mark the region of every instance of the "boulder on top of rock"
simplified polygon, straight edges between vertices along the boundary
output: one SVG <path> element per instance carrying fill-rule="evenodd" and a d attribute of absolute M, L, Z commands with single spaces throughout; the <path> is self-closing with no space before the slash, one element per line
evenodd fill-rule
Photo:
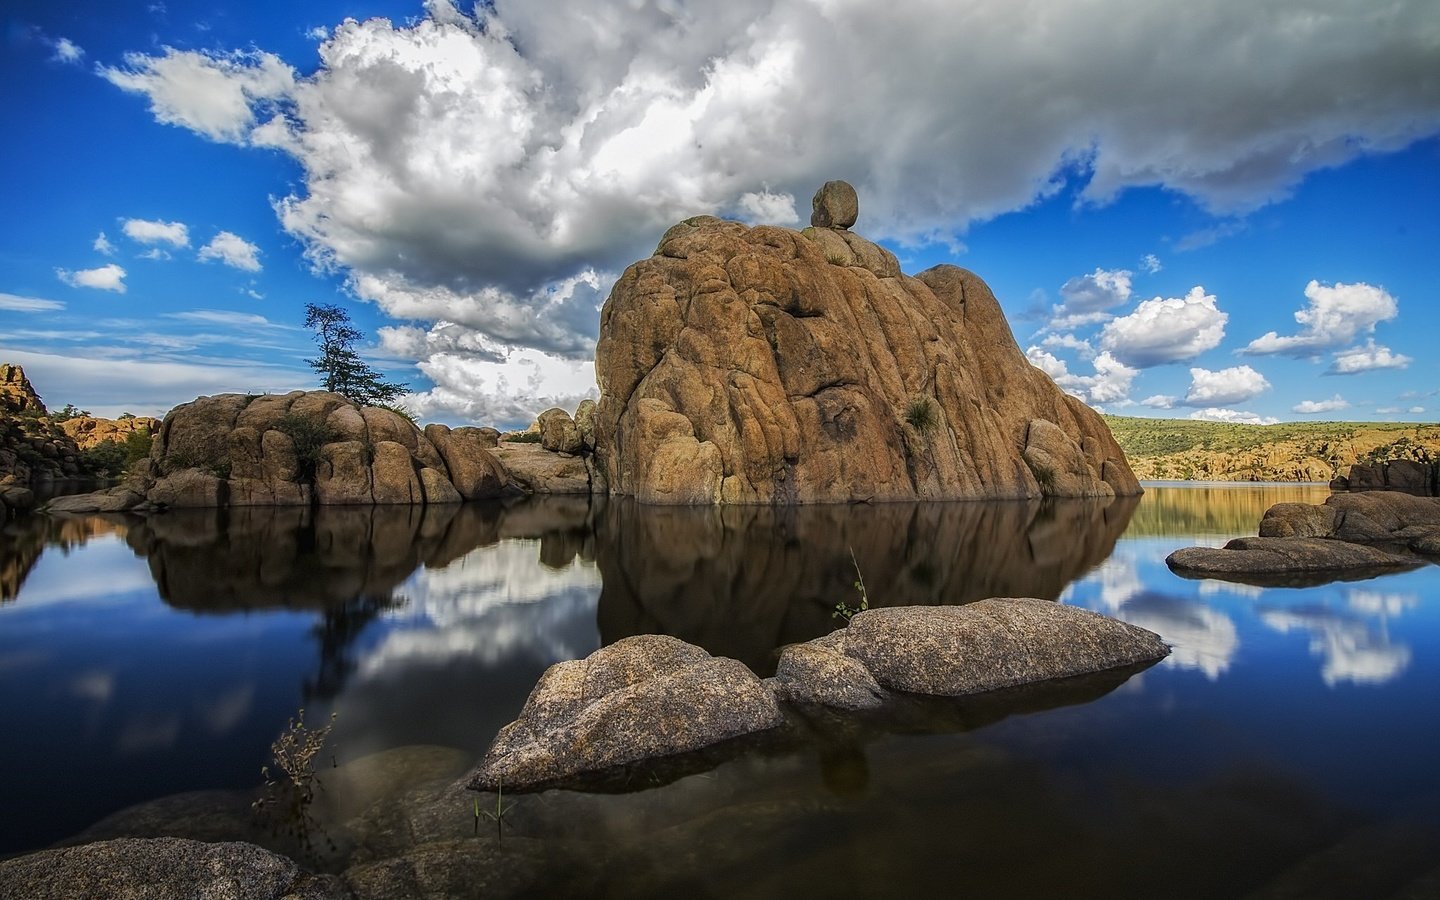
<path fill-rule="evenodd" d="M 565 410 L 558 408 L 544 410 L 537 418 L 541 439 L 541 446 L 547 451 L 571 454 L 579 453 L 583 446 L 580 434 L 573 419 Z"/>
<path fill-rule="evenodd" d="M 532 691 L 516 721 L 502 729 L 468 783 L 476 790 L 532 791 L 569 782 L 581 776 L 600 777 L 634 763 L 695 753 L 728 741 L 778 727 L 785 721 L 772 694 L 750 670 L 736 660 L 712 657 L 701 648 L 661 635 L 641 635 L 601 648 L 583 660 L 564 661 L 550 667 Z"/>
<path fill-rule="evenodd" d="M 855 225 L 858 218 L 858 196 L 853 186 L 842 180 L 827 182 L 817 191 L 812 200 L 811 225 L 818 228 L 849 229 Z"/>
<path fill-rule="evenodd" d="M 802 232 L 699 216 L 667 230 L 653 256 L 627 267 L 604 305 L 595 365 L 601 393 L 595 416 L 595 481 L 611 493 L 667 504 L 789 504 L 825 502 L 1139 494 L 1140 486 L 1103 419 L 1026 360 L 989 288 L 973 272 L 941 265 L 912 278 L 903 274 L 893 253 L 850 231 L 815 226 Z"/>

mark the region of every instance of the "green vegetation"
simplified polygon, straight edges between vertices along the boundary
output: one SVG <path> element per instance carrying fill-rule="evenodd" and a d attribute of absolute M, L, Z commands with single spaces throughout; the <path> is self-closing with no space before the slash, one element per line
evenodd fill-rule
<path fill-rule="evenodd" d="M 274 429 L 289 436 L 294 444 L 298 466 L 298 480 L 303 483 L 310 483 L 314 481 L 318 465 L 321 460 L 323 446 L 335 440 L 336 435 L 326 422 L 313 418 L 288 413 L 275 422 Z"/>
<path fill-rule="evenodd" d="M 503 780 L 497 787 L 495 811 L 480 810 L 478 797 L 474 802 L 475 832 L 478 836 L 479 824 L 482 817 L 487 818 L 496 824 L 497 840 L 503 841 L 503 826 L 505 816 L 515 808 L 514 802 L 506 806 L 503 800 Z"/>
<path fill-rule="evenodd" d="M 363 334 L 351 324 L 348 313 L 339 307 L 331 304 L 306 304 L 305 327 L 315 330 L 315 340 L 320 349 L 320 356 L 305 361 L 323 378 L 323 389 L 337 393 L 363 405 L 378 405 L 392 402 L 405 392 L 407 385 L 385 381 L 383 375 L 363 361 L 353 348 Z"/>
<path fill-rule="evenodd" d="M 843 600 L 837 603 L 832 613 L 832 618 L 844 618 L 848 624 L 851 618 L 858 613 L 869 609 L 868 596 L 853 548 L 851 548 L 850 553 L 857 578 L 853 585 L 859 594 L 860 602 L 858 607 L 851 607 Z"/>
<path fill-rule="evenodd" d="M 912 427 L 919 431 L 924 432 L 931 430 L 939 423 L 934 403 L 928 396 L 918 395 L 909 402 L 905 414 L 905 421 Z"/>
<path fill-rule="evenodd" d="M 1440 458 L 1440 424 L 1337 422 L 1288 423 L 1263 426 L 1187 420 L 1168 420 L 1109 416 L 1105 419 L 1139 479 L 1164 479 L 1275 482 L 1327 482 L 1338 475 L 1346 475 L 1353 464 L 1400 459 L 1430 462 Z"/>
<path fill-rule="evenodd" d="M 87 417 L 91 415 L 89 411 L 77 408 L 72 404 L 68 403 L 58 412 L 53 412 L 49 413 L 48 417 L 50 421 L 57 424 L 76 417 L 85 416 Z"/>
<path fill-rule="evenodd" d="M 416 415 L 403 405 L 396 403 L 373 403 L 372 406 L 390 411 L 406 419 L 413 425 L 418 425 Z"/>
<path fill-rule="evenodd" d="M 127 464 L 126 460 L 127 456 L 125 447 L 113 439 L 107 439 L 80 453 L 82 464 L 96 475 L 108 478 L 115 478 L 122 474 Z"/>
<path fill-rule="evenodd" d="M 1031 469 L 1039 485 L 1046 494 L 1053 493 L 1055 485 L 1055 474 L 1053 469 L 1049 467 L 1041 465 L 1034 465 Z"/>
<path fill-rule="evenodd" d="M 516 431 L 512 432 L 503 433 L 500 438 L 501 441 L 516 443 L 540 443 L 541 439 L 541 434 L 537 431 Z"/>
<path fill-rule="evenodd" d="M 313 854 L 315 849 L 312 834 L 319 834 L 333 850 L 334 845 L 312 818 L 309 809 L 315 797 L 317 775 L 314 762 L 323 750 L 337 715 L 332 713 L 329 722 L 321 728 L 309 728 L 304 721 L 305 710 L 300 708 L 297 717 L 290 719 L 285 730 L 271 745 L 272 757 L 276 773 L 268 766 L 260 767 L 265 783 L 264 794 L 252 803 L 252 809 L 258 814 L 269 814 L 274 832 L 286 834 L 296 840 L 304 853 Z"/>
<path fill-rule="evenodd" d="M 1440 450 L 1420 444 L 1407 435 L 1403 435 L 1391 442 L 1372 449 L 1361 457 L 1361 461 L 1372 465 L 1397 460 L 1407 460 L 1430 464 L 1440 463 Z"/>
<path fill-rule="evenodd" d="M 1410 423 L 1319 422 L 1283 423 L 1272 425 L 1252 425 L 1180 419 L 1157 419 L 1105 415 L 1104 419 L 1127 456 L 1136 457 L 1160 456 L 1191 450 L 1224 451 L 1241 451 L 1281 442 L 1294 441 L 1317 445 L 1330 442 L 1347 440 L 1362 432 L 1393 432 L 1396 437 L 1421 431 L 1436 431 L 1435 426 L 1420 426 Z"/>

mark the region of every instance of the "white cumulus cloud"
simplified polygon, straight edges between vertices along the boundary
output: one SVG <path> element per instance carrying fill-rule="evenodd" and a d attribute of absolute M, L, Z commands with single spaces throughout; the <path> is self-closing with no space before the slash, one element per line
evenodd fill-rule
<path fill-rule="evenodd" d="M 800 222 L 800 217 L 796 210 L 794 197 L 787 193 L 772 193 L 768 189 L 758 192 L 748 192 L 741 195 L 737 203 L 738 211 L 742 220 L 755 224 L 768 224 L 790 226 Z"/>
<path fill-rule="evenodd" d="M 1100 346 L 1128 365 L 1143 368 L 1190 359 L 1219 345 L 1224 336 L 1228 314 L 1218 309 L 1216 296 L 1205 293 L 1203 286 L 1196 286 L 1183 298 L 1155 298 L 1141 302 L 1131 314 L 1110 321 L 1101 332 Z"/>
<path fill-rule="evenodd" d="M 1268 425 L 1277 424 L 1279 420 L 1272 417 L 1262 417 L 1252 412 L 1223 408 L 1213 407 L 1197 410 L 1189 414 L 1188 418 L 1194 420 L 1222 422 L 1235 424 Z"/>
<path fill-rule="evenodd" d="M 1172 409 L 1178 404 L 1179 398 L 1172 395 L 1155 394 L 1145 398 L 1139 401 L 1141 405 L 1157 409 L 1167 410 Z"/>
<path fill-rule="evenodd" d="M 1149 274 L 1154 274 L 1160 272 L 1163 267 L 1159 258 L 1154 254 L 1147 254 L 1140 260 L 1140 268 L 1145 272 Z"/>
<path fill-rule="evenodd" d="M 1128 188 L 1160 185 L 1218 214 L 1244 213 L 1287 195 L 1306 175 L 1368 153 L 1397 149 L 1440 130 L 1440 87 L 1429 76 L 1437 50 L 1430 0 L 1397 0 L 1384 16 L 1345 0 L 1276 0 L 1258 17 L 1249 3 L 1100 0 L 1090 4 L 956 4 L 929 2 L 884 5 L 806 0 L 742 0 L 712 4 L 499 1 L 475 5 L 473 16 L 436 0 L 416 22 L 346 21 L 327 34 L 305 76 L 266 51 L 136 53 L 101 75 L 147 98 L 156 118 L 216 140 L 277 148 L 300 165 L 299 186 L 275 205 L 281 221 L 318 266 L 384 286 L 371 294 L 455 298 L 463 307 L 500 303 L 502 331 L 489 331 L 480 312 L 434 316 L 511 347 L 579 357 L 594 345 L 598 312 L 572 303 L 559 322 L 519 326 L 516 316 L 545 317 L 558 289 L 587 272 L 613 273 L 650 252 L 665 227 L 702 212 L 784 220 L 789 212 L 777 197 L 807 198 L 825 179 L 846 178 L 860 190 L 860 232 L 911 244 L 956 242 L 969 224 L 1020 209 L 1078 183 L 1084 202 L 1105 202 Z M 1226 59 L 1195 80 L 1195 60 Z"/>
<path fill-rule="evenodd" d="M 61 281 L 75 287 L 83 287 L 125 293 L 126 289 L 124 282 L 127 270 L 116 264 L 112 263 L 97 268 L 73 271 L 64 269 L 57 269 L 56 273 Z"/>
<path fill-rule="evenodd" d="M 1127 270 L 1107 270 L 1098 268 L 1092 273 L 1070 278 L 1060 288 L 1062 303 L 1055 311 L 1057 320 L 1072 316 L 1096 313 L 1127 302 L 1132 294 L 1131 284 L 1133 273 Z"/>
<path fill-rule="evenodd" d="M 1185 405 L 1202 407 L 1225 406 L 1243 402 L 1257 396 L 1270 388 L 1270 384 L 1261 373 L 1246 364 L 1216 371 L 1199 368 L 1190 368 L 1192 382 L 1184 401 Z"/>
<path fill-rule="evenodd" d="M 154 118 L 163 123 L 184 126 L 216 141 L 243 142 L 256 122 L 256 109 L 264 109 L 277 99 L 287 96 L 295 86 L 295 72 L 275 55 L 259 51 L 224 53 L 176 50 L 167 46 L 160 55 L 152 56 L 141 53 L 126 53 L 123 67 L 100 66 L 100 75 L 122 89 L 149 97 Z"/>
<path fill-rule="evenodd" d="M 122 224 L 122 229 L 126 236 L 138 243 L 150 245 L 163 243 L 177 248 L 189 245 L 188 227 L 182 222 L 166 222 L 157 220 L 127 219 Z"/>
<path fill-rule="evenodd" d="M 1410 356 L 1392 352 L 1388 347 L 1376 344 L 1373 339 L 1367 339 L 1365 344 L 1334 353 L 1332 364 L 1325 374 L 1353 374 L 1380 369 L 1406 369 L 1413 360 Z"/>
<path fill-rule="evenodd" d="M 1334 349 L 1348 343 L 1363 333 L 1373 333 L 1377 323 L 1394 319 L 1398 314 L 1398 303 L 1385 289 L 1364 283 L 1324 285 L 1313 279 L 1304 290 L 1308 305 L 1293 315 L 1302 328 L 1296 335 L 1281 336 L 1272 331 L 1252 341 L 1243 352 L 1255 355 L 1278 354 L 1300 357 L 1312 357 L 1323 351 Z"/>
<path fill-rule="evenodd" d="M 1292 411 L 1301 414 L 1314 414 L 1338 411 L 1349 408 L 1350 403 L 1342 398 L 1338 393 L 1329 399 L 1317 401 L 1305 400 L 1292 407 Z"/>
<path fill-rule="evenodd" d="M 1048 375 L 1064 390 L 1091 405 L 1123 403 L 1128 400 L 1131 386 L 1139 371 L 1120 362 L 1107 352 L 1099 354 L 1093 361 L 1094 375 L 1078 375 L 1069 372 L 1067 364 L 1039 346 L 1032 346 L 1026 351 L 1029 360 Z"/>
<path fill-rule="evenodd" d="M 221 231 L 209 242 L 200 249 L 197 257 L 202 261 L 218 260 L 231 267 L 251 272 L 259 272 L 262 267 L 258 259 L 259 249 L 256 245 L 233 233 L 226 231 Z"/>
<path fill-rule="evenodd" d="M 112 256 L 116 253 L 117 249 L 113 243 L 108 238 L 102 230 L 91 245 L 93 249 L 107 256 Z"/>

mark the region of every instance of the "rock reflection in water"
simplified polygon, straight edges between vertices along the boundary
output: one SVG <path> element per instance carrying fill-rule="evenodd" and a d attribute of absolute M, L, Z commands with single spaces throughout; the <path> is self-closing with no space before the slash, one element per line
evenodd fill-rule
<path fill-rule="evenodd" d="M 1055 599 L 1067 584 L 1104 560 L 1129 522 L 1139 498 L 1100 500 L 923 503 L 709 508 L 644 507 L 627 500 L 608 503 L 597 513 L 596 556 L 603 578 L 598 615 L 602 644 L 640 633 L 664 633 L 702 646 L 713 654 L 741 659 L 762 675 L 774 671 L 774 648 L 822 635 L 841 624 L 831 616 L 837 602 L 857 603 L 855 563 L 863 573 L 871 606 L 961 604 L 989 597 L 1021 596 Z"/>
<path fill-rule="evenodd" d="M 408 600 L 397 591 L 418 568 L 442 569 L 479 547 L 493 545 L 506 538 L 540 538 L 540 563 L 561 569 L 591 547 L 587 499 L 577 501 L 535 502 L 512 507 L 496 504 L 435 505 L 424 507 L 231 508 L 224 510 L 179 510 L 133 522 L 126 535 L 127 543 L 147 561 L 161 599 L 174 608 L 217 614 L 266 609 L 314 610 L 321 615 L 312 631 L 320 652 L 317 673 L 304 685 L 305 698 L 334 698 L 357 665 L 350 652 L 361 632 L 381 614 L 404 607 Z"/>

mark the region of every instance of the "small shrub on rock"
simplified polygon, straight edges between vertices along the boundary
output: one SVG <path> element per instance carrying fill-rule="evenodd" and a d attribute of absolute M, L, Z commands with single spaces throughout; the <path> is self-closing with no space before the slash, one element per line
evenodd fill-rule
<path fill-rule="evenodd" d="M 308 417 L 290 414 L 276 421 L 273 427 L 290 438 L 294 444 L 299 471 L 299 479 L 303 482 L 313 482 L 321 458 L 324 445 L 335 440 L 336 434 L 325 422 Z"/>

